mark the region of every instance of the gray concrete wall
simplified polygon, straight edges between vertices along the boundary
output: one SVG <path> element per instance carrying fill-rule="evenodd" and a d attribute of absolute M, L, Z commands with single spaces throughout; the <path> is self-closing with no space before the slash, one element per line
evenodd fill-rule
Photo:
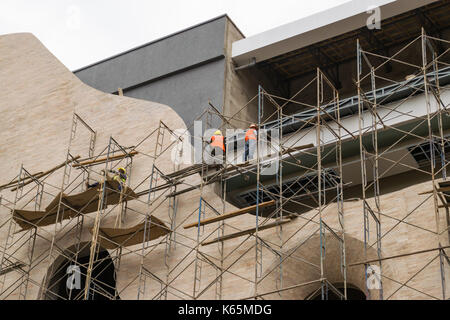
<path fill-rule="evenodd" d="M 110 93 L 117 92 L 118 88 L 123 88 L 124 95 L 171 105 L 175 111 L 179 114 L 188 126 L 202 110 L 206 108 L 210 99 L 220 111 L 223 104 L 223 96 L 225 65 L 225 35 L 227 16 L 222 16 L 128 51 L 75 71 L 73 73 L 85 83 L 99 90 Z"/>
<path fill-rule="evenodd" d="M 130 97 L 153 101 L 173 106 L 173 108 L 185 122 L 186 126 L 190 126 L 197 116 L 199 116 L 203 110 L 207 108 L 209 100 L 222 111 L 224 72 L 224 60 L 221 59 L 172 76 L 166 77 L 156 81 L 124 91 L 124 95 Z M 213 123 L 217 128 L 220 123 Z"/>

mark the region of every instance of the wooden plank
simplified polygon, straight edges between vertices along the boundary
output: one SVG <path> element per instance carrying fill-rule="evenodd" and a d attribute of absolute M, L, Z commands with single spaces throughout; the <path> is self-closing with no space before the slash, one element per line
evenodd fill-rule
<path fill-rule="evenodd" d="M 253 166 L 256 167 L 256 163 L 252 162 L 246 162 L 234 165 L 225 169 L 224 169 L 222 173 L 218 174 L 218 176 L 207 182 L 203 184 L 199 184 L 173 193 L 168 195 L 168 197 L 173 197 L 195 190 L 199 188 L 203 185 L 207 185 L 213 183 L 217 181 L 221 178 L 228 178 L 224 175 L 229 175 L 236 174 L 240 168 L 248 167 L 248 168 Z M 313 143 L 312 144 L 304 145 L 295 147 L 289 149 L 289 152 L 293 152 L 314 147 Z M 264 157 L 261 161 L 268 160 L 266 159 L 271 159 L 269 155 L 268 157 Z M 166 175 L 170 177 L 174 176 L 174 173 Z M 283 155 L 288 153 L 287 151 L 283 151 Z M 218 173 L 217 172 L 210 175 L 213 176 Z M 257 159 L 252 159 L 255 160 Z"/>
<path fill-rule="evenodd" d="M 65 166 L 67 162 L 67 164 L 68 164 L 80 158 L 80 156 L 78 155 L 72 159 L 63 163 L 45 172 L 34 177 L 36 179 L 38 179 L 59 169 Z M 33 182 L 34 181 L 32 178 L 31 180 L 25 183 L 21 184 L 21 187 L 25 186 Z M 18 190 L 19 186 L 10 190 L 13 191 Z"/>
<path fill-rule="evenodd" d="M 16 269 L 18 269 L 25 266 L 25 264 L 20 262 L 17 262 L 13 264 L 4 268 L 5 269 L 0 269 L 0 275 L 3 275 L 12 271 Z"/>
<path fill-rule="evenodd" d="M 166 175 L 165 175 L 166 177 L 174 179 L 181 177 L 185 177 L 191 175 L 193 175 L 202 171 L 202 167 L 200 166 L 193 166 L 186 168 Z"/>
<path fill-rule="evenodd" d="M 376 262 L 388 260 L 398 258 L 414 255 L 426 253 L 434 251 L 447 249 L 450 248 L 450 246 L 444 246 L 444 247 L 428 249 L 424 250 L 417 251 L 409 253 L 401 254 L 382 258 L 378 259 L 369 260 L 355 263 L 349 264 L 349 267 L 373 263 Z"/>
<path fill-rule="evenodd" d="M 191 166 L 172 173 L 166 175 L 167 177 L 172 178 L 177 178 L 181 176 L 183 178 L 187 176 L 188 175 L 192 175 L 201 172 L 203 168 L 206 169 L 215 169 L 219 167 L 220 166 L 216 164 L 210 165 L 206 165 L 196 164 Z"/>
<path fill-rule="evenodd" d="M 219 175 L 214 178 L 201 184 L 196 185 L 179 191 L 171 193 L 172 194 L 167 195 L 167 197 L 173 197 L 192 191 L 198 189 L 203 185 L 203 186 L 211 184 L 220 180 L 221 176 L 222 175 Z"/>
<path fill-rule="evenodd" d="M 141 197 L 141 196 L 149 194 L 150 192 L 154 192 L 169 188 L 170 187 L 179 185 L 183 183 L 183 181 L 176 181 L 178 182 L 171 183 L 167 183 L 156 187 L 152 189 L 148 189 L 137 193 L 136 194 L 137 197 Z"/>
<path fill-rule="evenodd" d="M 17 179 L 15 180 L 1 186 L 0 185 L 0 189 L 4 188 L 5 187 L 11 187 L 19 182 L 19 179 Z M 21 179 L 20 180 L 22 182 L 24 182 L 24 180 L 31 179 L 36 176 L 41 174 L 43 173 L 42 171 L 37 173 L 30 175 L 32 176 L 27 176 Z"/>
<path fill-rule="evenodd" d="M 200 225 L 201 226 L 228 219 L 251 212 L 255 210 L 256 210 L 257 205 L 253 205 L 245 208 L 240 209 L 236 211 L 217 216 L 203 220 L 199 222 L 197 222 L 190 224 L 184 226 L 184 229 L 187 229 L 199 226 Z M 273 200 L 259 204 L 258 208 L 262 208 L 274 205 L 276 201 Z"/>
<path fill-rule="evenodd" d="M 446 192 L 450 191 L 450 186 L 445 187 L 437 188 L 437 192 Z M 433 192 L 433 190 L 428 190 L 430 191 L 426 191 L 424 192 L 418 193 L 419 195 L 432 194 Z"/>
<path fill-rule="evenodd" d="M 129 156 L 133 156 L 138 154 L 138 152 L 136 151 L 131 151 L 131 152 L 127 154 L 123 154 L 115 156 L 107 157 L 94 160 L 86 161 L 74 164 L 73 167 L 79 167 L 87 165 L 98 164 L 108 161 L 111 161 L 121 159 Z"/>
<path fill-rule="evenodd" d="M 214 239 L 215 240 L 207 241 L 202 243 L 202 246 L 204 246 L 215 243 L 232 239 L 245 235 L 252 234 L 256 232 L 256 228 L 246 230 L 242 231 L 232 234 Z M 276 222 L 261 226 L 257 230 L 260 231 L 275 227 L 281 225 L 291 222 L 291 220 L 281 220 L 283 221 Z"/>
<path fill-rule="evenodd" d="M 311 148 L 315 147 L 314 146 L 314 144 L 310 144 L 306 145 L 303 145 L 291 148 L 286 149 L 281 153 L 283 154 L 287 153 L 294 152 Z"/>

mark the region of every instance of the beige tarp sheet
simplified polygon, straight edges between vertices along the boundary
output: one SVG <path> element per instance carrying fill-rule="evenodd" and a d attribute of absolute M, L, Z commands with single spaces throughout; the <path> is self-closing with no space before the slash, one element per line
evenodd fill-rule
<path fill-rule="evenodd" d="M 82 193 L 74 195 L 70 195 L 62 194 L 61 203 L 61 207 L 58 222 L 67 219 L 75 217 L 80 213 L 85 214 L 97 211 L 99 204 L 99 196 L 100 186 L 89 189 Z M 44 211 L 14 210 L 13 215 L 14 220 L 25 230 L 37 226 L 46 226 L 56 223 L 56 217 L 58 210 L 58 205 L 61 194 L 58 194 L 46 208 Z M 107 186 L 104 207 L 105 208 L 109 205 L 119 204 L 120 199 L 120 193 L 118 190 L 119 182 L 112 180 L 107 180 Z M 122 196 L 122 201 L 127 201 L 138 198 L 131 188 L 126 187 Z"/>
<path fill-rule="evenodd" d="M 125 247 L 139 244 L 145 241 L 153 240 L 166 235 L 172 231 L 160 220 L 155 217 L 150 217 L 147 227 L 148 228 L 150 224 L 150 230 L 147 230 L 146 234 L 146 238 L 144 241 L 144 230 L 145 224 L 143 221 L 142 223 L 130 228 L 119 229 L 113 228 L 99 228 L 99 241 L 102 247 L 109 249 L 114 249 L 118 247 Z"/>

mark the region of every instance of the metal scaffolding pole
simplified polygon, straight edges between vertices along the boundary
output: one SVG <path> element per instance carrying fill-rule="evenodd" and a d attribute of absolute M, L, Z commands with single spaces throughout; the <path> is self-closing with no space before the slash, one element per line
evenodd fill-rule
<path fill-rule="evenodd" d="M 381 240 L 387 236 L 395 234 L 401 225 L 406 225 L 426 231 L 436 235 L 438 246 L 441 247 L 449 240 L 441 239 L 440 202 L 445 202 L 444 195 L 437 185 L 446 182 L 446 172 L 448 164 L 446 157 L 445 147 L 449 140 L 445 133 L 443 115 L 448 112 L 440 97 L 439 74 L 439 56 L 435 52 L 428 37 L 422 29 L 422 34 L 414 40 L 406 45 L 390 58 L 363 50 L 359 42 L 357 44 L 357 78 L 360 152 L 362 179 L 362 197 L 364 209 L 364 241 L 366 260 L 369 249 L 376 244 L 378 259 L 365 264 L 366 285 L 370 284 L 370 279 L 379 281 L 378 299 L 391 299 L 401 288 L 407 288 L 436 299 L 435 295 L 413 287 L 407 284 L 432 265 L 436 256 L 404 283 L 382 274 L 382 263 L 384 259 L 382 253 Z M 427 175 L 432 185 L 432 191 L 419 194 L 428 196 L 416 206 L 402 219 L 398 219 L 384 212 L 381 202 L 380 180 L 391 170 L 401 167 Z M 386 105 L 387 98 L 378 99 L 376 80 L 395 82 L 398 88 L 389 94 L 394 95 L 397 91 L 409 86 L 414 87 L 414 92 L 399 103 Z M 410 150 L 424 153 L 428 162 L 416 168 L 412 166 L 404 164 L 404 156 L 395 161 L 386 157 L 387 153 L 396 149 L 400 143 L 409 143 L 413 145 Z M 406 81 L 398 82 L 379 75 L 379 70 L 384 64 L 393 62 L 414 68 L 414 77 L 406 76 Z M 405 220 L 431 201 L 433 202 L 434 219 L 436 223 L 436 230 L 426 229 L 416 224 L 411 223 Z M 423 93 L 425 101 L 426 112 L 424 116 L 407 115 L 399 109 L 417 93 Z M 417 123 L 412 129 L 403 129 L 389 124 L 388 117 L 396 115 L 407 116 Z M 379 129 L 392 130 L 398 134 L 399 138 L 381 150 L 378 135 Z M 400 59 L 400 55 L 413 50 L 420 46 L 421 50 L 420 55 L 415 55 L 421 58 L 420 66 Z M 438 253 L 440 274 L 442 285 L 442 298 L 446 299 L 445 266 L 443 256 L 446 250 L 442 249 Z M 383 288 L 383 279 L 402 285 L 392 292 L 386 294 Z M 370 237 L 370 220 L 375 221 L 376 239 L 374 243 Z M 397 220 L 396 224 L 388 229 L 383 231 L 383 221 L 387 219 Z M 379 161 L 392 164 L 381 173 L 379 167 Z M 372 181 L 368 179 L 367 168 L 370 164 L 373 168 Z M 366 287 L 367 294 L 370 298 L 374 288 Z M 365 125 L 366 115 L 370 115 L 371 125 Z M 371 92 L 364 92 L 364 86 L 371 88 Z M 372 60 L 378 60 L 378 64 L 374 66 Z M 448 44 L 447 40 L 436 40 Z M 368 135 L 372 138 L 368 144 Z M 420 254 L 423 250 L 419 250 L 416 254 Z M 380 269 L 374 269 L 374 264 Z M 375 207 L 370 204 L 373 200 Z M 366 84 L 370 80 L 370 87 Z M 439 157 L 439 164 L 435 159 Z M 364 69 L 370 70 L 365 73 Z"/>

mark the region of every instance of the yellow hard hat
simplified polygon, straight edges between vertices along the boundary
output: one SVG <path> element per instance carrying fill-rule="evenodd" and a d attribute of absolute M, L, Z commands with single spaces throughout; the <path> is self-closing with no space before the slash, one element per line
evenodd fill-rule
<path fill-rule="evenodd" d="M 222 132 L 220 130 L 216 130 L 218 131 L 215 131 L 214 135 L 222 135 Z"/>
<path fill-rule="evenodd" d="M 122 173 L 126 174 L 126 170 L 123 168 L 121 167 L 117 169 L 119 170 L 117 171 L 121 172 L 122 170 Z"/>

